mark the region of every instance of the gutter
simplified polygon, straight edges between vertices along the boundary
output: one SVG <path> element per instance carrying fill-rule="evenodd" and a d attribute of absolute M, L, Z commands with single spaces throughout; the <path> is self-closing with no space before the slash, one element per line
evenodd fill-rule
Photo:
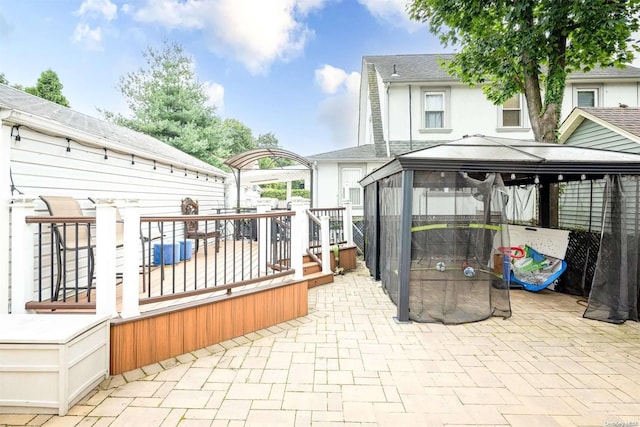
<path fill-rule="evenodd" d="M 150 152 L 132 148 L 128 150 L 123 150 L 122 145 L 117 145 L 106 138 L 96 136 L 96 135 L 79 130 L 54 120 L 17 110 L 0 107 L 0 119 L 3 123 L 8 123 L 24 126 L 50 136 L 65 138 L 69 138 L 99 148 L 104 148 L 110 151 L 126 154 L 131 154 L 135 156 L 168 164 L 178 168 L 185 168 L 215 176 L 219 176 L 223 178 L 229 178 L 228 174 L 222 171 L 214 171 L 199 166 L 178 161 L 176 159 L 160 156 Z M 212 164 L 211 168 L 217 169 Z"/>

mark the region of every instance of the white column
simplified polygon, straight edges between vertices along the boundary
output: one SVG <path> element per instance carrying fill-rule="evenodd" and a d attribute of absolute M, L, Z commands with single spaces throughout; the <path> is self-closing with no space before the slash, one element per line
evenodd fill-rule
<path fill-rule="evenodd" d="M 271 222 L 269 218 L 262 218 L 257 221 L 258 225 L 259 262 L 259 268 L 261 269 L 265 268 L 266 273 L 266 266 L 271 254 Z M 257 213 L 265 213 L 271 211 L 271 205 L 270 201 L 258 200 L 256 209 Z"/>
<path fill-rule="evenodd" d="M 326 274 L 331 273 L 331 269 L 330 260 L 333 255 L 330 249 L 330 216 L 323 216 L 320 218 L 321 224 L 321 240 L 322 262 L 322 272 Z"/>
<path fill-rule="evenodd" d="M 25 222 L 25 218 L 34 214 L 33 198 L 14 198 L 11 207 L 11 307 L 11 314 L 21 314 L 29 312 L 25 309 L 25 304 L 33 299 L 34 291 L 34 243 L 33 226 Z M 8 308 L 8 287 L 2 287 L 0 295 L 0 303 L 5 315 Z"/>
<path fill-rule="evenodd" d="M 11 159 L 11 149 L 16 142 L 11 137 L 11 124 L 0 121 L 0 241 L 0 314 L 7 314 L 9 311 L 9 302 L 10 270 L 9 266 L 10 256 L 10 242 L 9 238 L 10 228 L 11 181 L 10 171 Z"/>
<path fill-rule="evenodd" d="M 139 316 L 139 280 L 140 282 L 139 267 L 140 227 L 140 216 L 138 200 L 126 200 L 123 210 L 124 228 L 123 235 L 123 254 L 124 258 L 123 265 L 122 304 L 122 310 L 120 314 L 122 318 L 127 318 Z"/>
<path fill-rule="evenodd" d="M 295 270 L 294 279 L 300 281 L 303 277 L 303 258 L 308 245 L 304 247 L 305 236 L 308 243 L 308 217 L 306 211 L 309 205 L 308 203 L 296 201 L 297 202 L 292 202 L 291 209 L 295 212 L 295 216 L 291 217 L 291 267 Z"/>
<path fill-rule="evenodd" d="M 101 315 L 118 315 L 116 308 L 116 209 L 115 205 L 111 199 L 98 199 L 96 202 L 96 229 L 95 266 L 96 280 L 95 285 L 96 293 L 96 314 Z"/>
<path fill-rule="evenodd" d="M 292 183 L 291 181 L 287 181 L 286 184 L 286 201 L 290 201 L 292 197 Z"/>
<path fill-rule="evenodd" d="M 344 237 L 347 246 L 354 246 L 353 237 L 352 210 L 352 202 L 349 200 L 344 200 L 343 205 L 345 208 L 343 215 L 343 223 Z"/>

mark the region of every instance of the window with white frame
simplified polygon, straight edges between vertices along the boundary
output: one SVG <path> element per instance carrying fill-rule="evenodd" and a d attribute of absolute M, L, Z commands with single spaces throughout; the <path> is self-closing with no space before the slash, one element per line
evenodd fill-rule
<path fill-rule="evenodd" d="M 357 206 L 362 205 L 363 201 L 362 192 L 363 190 L 358 181 L 362 178 L 362 169 L 354 167 L 344 167 L 341 172 L 342 179 L 343 198 L 351 201 L 352 205 Z"/>
<path fill-rule="evenodd" d="M 501 119 L 500 127 L 523 127 L 523 120 L 522 97 L 520 94 L 516 94 L 511 98 L 505 101 L 501 108 L 500 121 Z"/>
<path fill-rule="evenodd" d="M 598 106 L 598 92 L 599 92 L 597 88 L 577 88 L 575 98 L 575 107 L 594 107 Z"/>
<path fill-rule="evenodd" d="M 440 91 L 434 92 L 428 91 L 424 93 L 425 119 L 424 127 L 430 129 L 445 128 L 445 91 Z"/>

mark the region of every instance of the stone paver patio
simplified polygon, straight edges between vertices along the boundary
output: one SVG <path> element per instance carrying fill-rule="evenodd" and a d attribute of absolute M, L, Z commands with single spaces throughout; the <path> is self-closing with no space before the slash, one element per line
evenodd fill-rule
<path fill-rule="evenodd" d="M 633 426 L 640 424 L 640 324 L 631 321 L 619 326 L 581 318 L 585 306 L 581 298 L 547 291 L 537 293 L 515 290 L 511 293 L 513 315 L 510 319 L 494 318 L 473 324 L 451 325 L 394 322 L 395 307 L 362 265 L 357 270 L 336 278 L 336 283 L 309 290 L 310 312 L 308 316 L 147 367 L 112 377 L 70 410 L 68 416 L 0 414 L 0 425 L 67 426 L 366 426 Z"/>

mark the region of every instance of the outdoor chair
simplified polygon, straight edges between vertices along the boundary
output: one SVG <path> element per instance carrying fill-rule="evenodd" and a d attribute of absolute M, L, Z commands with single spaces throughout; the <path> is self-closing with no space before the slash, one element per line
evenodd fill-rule
<path fill-rule="evenodd" d="M 66 264 L 66 257 L 65 253 L 74 253 L 77 258 L 82 250 L 86 250 L 88 259 L 88 271 L 87 286 L 80 289 L 87 289 L 87 294 L 89 298 L 94 274 L 95 263 L 94 258 L 95 239 L 91 234 L 91 228 L 89 224 L 76 224 L 72 223 L 62 224 L 54 224 L 50 225 L 55 241 L 52 251 L 56 251 L 57 273 L 55 288 L 52 292 L 51 300 L 55 302 L 58 298 L 63 274 L 63 270 L 67 267 L 63 263 L 63 257 Z M 77 200 L 71 197 L 59 196 L 40 196 L 40 198 L 45 204 L 51 216 L 74 218 L 84 216 L 82 209 Z"/>
<path fill-rule="evenodd" d="M 198 252 L 200 239 L 202 240 L 205 246 L 207 245 L 208 239 L 213 238 L 215 241 L 215 248 L 216 254 L 219 250 L 219 246 L 220 232 L 213 227 L 209 230 L 208 226 L 205 230 L 199 228 L 199 221 L 185 221 L 184 227 L 185 239 L 195 239 L 196 254 Z M 182 215 L 199 215 L 199 203 L 188 197 L 182 200 Z"/>

